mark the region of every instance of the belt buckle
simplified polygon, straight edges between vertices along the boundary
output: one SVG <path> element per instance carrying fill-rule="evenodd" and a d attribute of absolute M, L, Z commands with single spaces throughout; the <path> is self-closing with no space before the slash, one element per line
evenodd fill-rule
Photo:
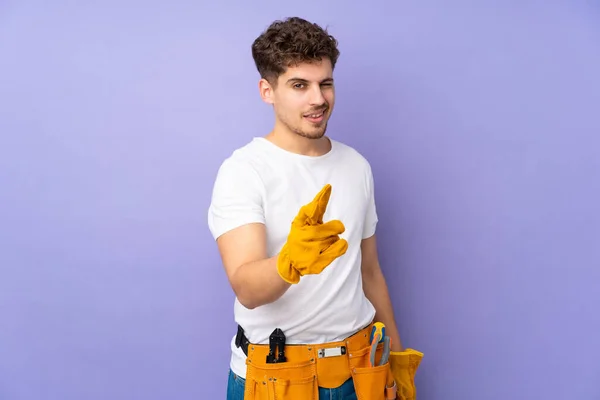
<path fill-rule="evenodd" d="M 345 346 L 338 346 L 340 347 L 326 348 L 322 348 L 317 350 L 318 358 L 324 358 L 340 356 L 345 355 L 347 351 Z"/>

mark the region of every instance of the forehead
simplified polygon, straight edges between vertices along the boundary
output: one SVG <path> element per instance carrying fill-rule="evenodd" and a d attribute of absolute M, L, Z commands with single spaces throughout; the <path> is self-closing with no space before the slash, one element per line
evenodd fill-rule
<path fill-rule="evenodd" d="M 288 67 L 284 74 L 281 75 L 279 80 L 284 83 L 291 79 L 296 79 L 319 82 L 325 79 L 332 79 L 332 64 L 328 58 L 324 58 L 323 60 L 304 63 L 294 66 Z"/>

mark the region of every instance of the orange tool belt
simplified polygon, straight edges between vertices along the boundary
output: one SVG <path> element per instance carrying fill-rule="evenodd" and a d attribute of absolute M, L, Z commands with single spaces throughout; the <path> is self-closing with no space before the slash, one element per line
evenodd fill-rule
<path fill-rule="evenodd" d="M 375 359 L 377 364 L 370 366 L 370 354 L 371 348 L 370 335 L 373 324 L 371 324 L 343 341 L 320 344 L 284 344 L 282 348 L 273 349 L 272 343 L 276 342 L 277 330 L 271 336 L 269 345 L 258 345 L 249 343 L 243 334 L 243 330 L 239 326 L 236 344 L 243 349 L 247 356 L 246 364 L 247 368 L 244 400 L 272 400 L 276 399 L 297 400 L 318 399 L 318 387 L 337 388 L 352 377 L 358 400 L 396 400 L 396 385 L 388 362 L 379 365 L 383 350 L 383 343 L 378 343 Z"/>

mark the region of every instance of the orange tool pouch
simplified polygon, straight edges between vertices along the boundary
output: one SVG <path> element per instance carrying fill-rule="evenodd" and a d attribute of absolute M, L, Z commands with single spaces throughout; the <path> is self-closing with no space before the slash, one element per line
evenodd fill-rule
<path fill-rule="evenodd" d="M 376 366 L 370 367 L 370 335 L 372 324 L 343 341 L 321 344 L 299 345 L 283 345 L 283 350 L 274 347 L 277 343 L 277 336 L 281 331 L 275 330 L 271 336 L 270 345 L 255 345 L 241 339 L 238 330 L 238 342 L 247 354 L 247 367 L 244 400 L 273 400 L 277 399 L 296 400 L 318 400 L 318 387 L 337 388 L 352 377 L 358 400 L 396 400 L 396 385 L 388 362 L 378 366 L 383 350 L 383 343 L 379 343 L 376 353 Z M 279 344 L 285 341 L 285 336 Z"/>

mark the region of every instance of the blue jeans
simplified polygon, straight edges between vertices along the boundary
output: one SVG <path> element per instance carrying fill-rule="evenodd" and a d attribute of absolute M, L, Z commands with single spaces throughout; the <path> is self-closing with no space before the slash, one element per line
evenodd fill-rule
<path fill-rule="evenodd" d="M 339 387 L 333 389 L 319 388 L 319 400 L 357 400 L 357 398 L 354 387 L 353 380 L 351 378 Z M 230 370 L 229 375 L 227 393 L 227 400 L 244 400 L 245 379 L 238 376 Z"/>

